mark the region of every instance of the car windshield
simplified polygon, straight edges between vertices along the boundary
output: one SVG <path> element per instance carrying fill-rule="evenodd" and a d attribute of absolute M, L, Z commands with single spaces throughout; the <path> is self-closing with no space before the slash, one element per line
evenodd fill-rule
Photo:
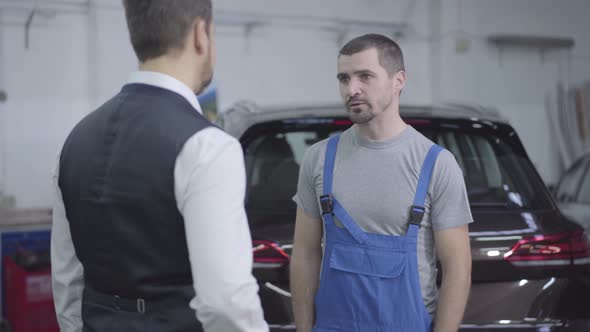
<path fill-rule="evenodd" d="M 543 209 L 551 206 L 542 182 L 522 149 L 514 135 L 505 135 L 501 138 L 496 131 L 475 126 L 470 122 L 466 125 L 443 125 L 425 120 L 417 120 L 411 123 L 416 129 L 433 141 L 453 153 L 463 172 L 471 208 Z M 246 207 L 250 221 L 254 225 L 259 224 L 276 223 L 276 218 L 287 219 L 282 221 L 293 223 L 296 206 L 292 199 L 296 192 L 299 168 L 305 151 L 315 143 L 346 130 L 351 124 L 347 118 L 330 118 L 309 120 L 286 120 L 257 124 L 243 135 L 242 142 L 244 146 L 248 185 Z"/>
<path fill-rule="evenodd" d="M 517 149 L 508 142 L 513 137 L 503 137 L 488 130 L 477 130 L 442 126 L 436 128 L 416 127 L 429 139 L 448 150 L 454 155 L 463 173 L 471 208 L 500 207 L 519 209 L 545 209 L 551 206 L 543 184 L 525 153 Z"/>

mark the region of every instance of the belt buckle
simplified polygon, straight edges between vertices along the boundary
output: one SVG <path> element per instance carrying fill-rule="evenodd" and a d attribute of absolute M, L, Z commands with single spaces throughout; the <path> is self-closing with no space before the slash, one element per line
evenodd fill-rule
<path fill-rule="evenodd" d="M 145 313 L 145 300 L 140 298 L 141 299 L 137 299 L 137 309 L 138 313 Z"/>
<path fill-rule="evenodd" d="M 114 308 L 119 311 L 121 310 L 120 303 L 120 297 L 117 295 L 112 296 L 114 297 Z"/>

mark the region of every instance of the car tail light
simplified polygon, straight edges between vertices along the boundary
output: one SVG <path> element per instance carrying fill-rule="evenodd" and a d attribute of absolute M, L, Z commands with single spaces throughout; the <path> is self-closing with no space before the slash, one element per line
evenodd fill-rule
<path fill-rule="evenodd" d="M 590 264 L 590 244 L 584 231 L 580 230 L 571 233 L 567 233 L 546 235 L 540 235 L 520 240 L 513 248 L 504 255 L 504 259 L 516 266 L 530 267 L 541 266 L 561 266 Z"/>
<path fill-rule="evenodd" d="M 347 119 L 334 119 L 332 122 L 333 125 L 340 126 L 350 126 L 354 123 L 351 120 Z"/>
<path fill-rule="evenodd" d="M 281 248 L 275 242 L 262 240 L 254 240 L 253 245 L 254 267 L 257 268 L 278 268 L 288 264 L 290 259 L 289 255 Z"/>

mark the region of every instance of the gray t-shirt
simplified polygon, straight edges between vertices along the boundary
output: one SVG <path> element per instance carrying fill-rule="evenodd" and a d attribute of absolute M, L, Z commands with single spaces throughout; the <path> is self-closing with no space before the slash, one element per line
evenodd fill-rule
<path fill-rule="evenodd" d="M 419 175 L 426 155 L 433 143 L 410 126 L 394 138 L 384 141 L 371 141 L 359 135 L 357 126 L 353 126 L 341 134 L 334 171 L 333 194 L 365 232 L 390 235 L 405 235 L 409 224 L 409 209 L 413 202 Z M 433 231 L 460 226 L 473 222 L 462 172 L 453 155 L 445 149 L 439 155 L 435 165 L 425 205 L 426 211 L 418 237 L 418 260 L 421 288 L 425 306 L 433 316 L 435 312 L 438 292 L 436 282 L 436 258 Z M 297 193 L 293 200 L 311 217 L 321 218 L 319 196 L 323 194 L 323 171 L 327 139 L 312 146 L 306 151 L 300 172 Z"/>

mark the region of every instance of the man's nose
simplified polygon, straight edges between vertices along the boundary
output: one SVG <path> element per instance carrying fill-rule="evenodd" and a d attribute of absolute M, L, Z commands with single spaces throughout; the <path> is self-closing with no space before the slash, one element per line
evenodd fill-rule
<path fill-rule="evenodd" d="M 351 80 L 347 88 L 347 93 L 349 97 L 353 97 L 361 94 L 360 84 L 356 81 L 358 80 Z"/>

